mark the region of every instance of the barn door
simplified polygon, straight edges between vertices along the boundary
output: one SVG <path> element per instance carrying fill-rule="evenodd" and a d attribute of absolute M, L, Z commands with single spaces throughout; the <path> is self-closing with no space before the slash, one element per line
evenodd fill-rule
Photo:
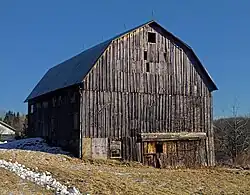
<path fill-rule="evenodd" d="M 156 146 L 155 142 L 143 142 L 143 149 L 144 147 L 143 151 L 144 149 L 143 154 L 143 162 L 144 164 L 150 166 L 154 166 L 155 168 L 155 159 L 156 153 L 156 149 L 155 145 Z"/>

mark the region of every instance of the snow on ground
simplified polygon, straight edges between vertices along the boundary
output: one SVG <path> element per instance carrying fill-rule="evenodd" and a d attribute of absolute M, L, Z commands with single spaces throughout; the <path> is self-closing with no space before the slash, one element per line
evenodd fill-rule
<path fill-rule="evenodd" d="M 25 179 L 35 183 L 41 186 L 46 187 L 46 189 L 50 189 L 56 191 L 56 194 L 61 195 L 79 195 L 81 194 L 78 189 L 77 189 L 74 187 L 68 187 L 62 184 L 52 177 L 50 173 L 49 172 L 43 173 L 36 172 L 32 171 L 28 168 L 25 168 L 25 166 L 20 164 L 16 162 L 15 163 L 4 161 L 6 160 L 0 160 L 0 168 L 3 168 L 12 172 L 16 174 L 23 179 Z"/>
<path fill-rule="evenodd" d="M 25 166 L 20 164 L 16 162 L 14 163 L 3 160 L 0 159 L 0 168 L 3 168 L 12 172 L 16 174 L 23 179 L 25 179 L 52 190 L 56 191 L 56 194 L 69 195 L 76 195 L 80 194 L 79 190 L 74 187 L 68 187 L 64 185 L 57 181 L 52 176 L 49 172 L 41 173 L 32 171 L 28 168 L 25 168 Z M 69 154 L 68 152 L 64 151 L 59 147 L 50 147 L 46 142 L 46 141 L 41 138 L 26 138 L 28 139 L 14 140 L 16 141 L 6 142 L 1 142 L 0 146 L 0 150 L 3 149 L 15 149 L 28 150 L 45 152 L 55 154 Z"/>
<path fill-rule="evenodd" d="M 26 139 L 22 139 L 13 141 L 6 143 L 1 143 L 0 145 L 0 149 L 17 149 L 28 150 L 45 152 L 55 154 L 69 154 L 68 152 L 64 151 L 59 147 L 51 147 L 47 144 L 45 140 L 41 138 L 28 138 Z"/>

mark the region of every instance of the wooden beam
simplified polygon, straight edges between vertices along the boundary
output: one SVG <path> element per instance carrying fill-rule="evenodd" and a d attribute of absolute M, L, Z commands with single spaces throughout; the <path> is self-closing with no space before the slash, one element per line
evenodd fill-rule
<path fill-rule="evenodd" d="M 141 137 L 142 141 L 161 141 L 178 140 L 194 140 L 205 139 L 206 137 L 206 133 L 204 132 L 179 132 L 177 133 L 141 133 Z"/>

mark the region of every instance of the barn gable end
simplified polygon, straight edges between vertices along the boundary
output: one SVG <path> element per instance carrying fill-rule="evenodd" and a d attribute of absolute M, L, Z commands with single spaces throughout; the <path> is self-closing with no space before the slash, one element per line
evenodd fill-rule
<path fill-rule="evenodd" d="M 202 66 L 190 47 L 174 38 L 156 23 L 149 23 L 137 29 L 112 41 L 95 65 L 85 77 L 83 81 L 82 102 L 82 127 L 83 137 L 97 138 L 109 138 L 112 140 L 117 140 L 122 143 L 121 150 L 121 156 L 128 160 L 136 160 L 141 159 L 148 162 L 146 153 L 138 154 L 141 148 L 148 147 L 147 142 L 139 142 L 141 133 L 165 133 L 200 132 L 206 133 L 206 138 L 188 142 L 176 140 L 171 142 L 166 142 L 163 147 L 170 147 L 174 148 L 175 153 L 172 158 L 179 158 L 175 155 L 189 151 L 190 147 L 198 149 L 193 153 L 199 153 L 200 157 L 195 157 L 190 154 L 192 159 L 197 159 L 193 164 L 200 163 L 214 165 L 212 121 L 212 98 L 211 91 L 217 89 L 212 80 Z M 167 162 L 166 164 L 170 165 L 178 164 L 178 160 L 175 162 Z M 149 34 L 156 37 L 150 40 Z M 156 147 L 155 142 L 152 143 Z"/>

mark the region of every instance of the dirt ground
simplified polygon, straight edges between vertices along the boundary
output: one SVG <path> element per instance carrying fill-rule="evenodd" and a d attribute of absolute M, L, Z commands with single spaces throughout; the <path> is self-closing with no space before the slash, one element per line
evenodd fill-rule
<path fill-rule="evenodd" d="M 214 194 L 250 194 L 250 172 L 248 171 L 219 168 L 187 169 L 178 169 L 174 170 L 166 169 L 157 169 L 143 166 L 139 164 L 113 161 L 91 160 L 81 160 L 76 158 L 72 158 L 64 155 L 54 155 L 46 153 L 16 150 L 0 151 L 0 159 L 16 161 L 25 165 L 25 166 L 33 169 L 38 168 L 39 171 L 47 171 L 51 172 L 53 176 L 64 184 L 72 185 L 78 188 L 83 194 L 87 192 L 91 194 L 127 194 L 150 194 L 154 195 L 179 194 L 183 195 L 188 194 Z"/>
<path fill-rule="evenodd" d="M 2 168 L 0 168 L 0 174 L 1 178 L 0 187 L 0 194 L 3 195 L 21 195 L 19 194 L 26 195 L 45 195 L 54 194 L 51 192 L 46 190 L 41 187 L 34 184 L 33 183 L 22 180 L 21 178 L 14 174 Z"/>

